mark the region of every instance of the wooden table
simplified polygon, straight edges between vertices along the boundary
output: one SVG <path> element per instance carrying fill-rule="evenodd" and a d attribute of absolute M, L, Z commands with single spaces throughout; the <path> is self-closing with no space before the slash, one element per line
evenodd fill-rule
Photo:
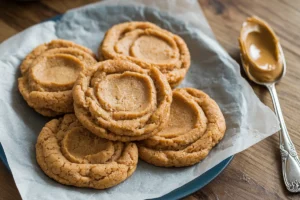
<path fill-rule="evenodd" d="M 222 46 L 228 51 L 231 56 L 239 62 L 239 52 L 237 40 L 242 22 L 250 15 L 256 15 L 266 20 L 274 29 L 280 38 L 287 61 L 288 70 L 286 76 L 277 87 L 283 111 L 289 132 L 298 152 L 300 153 L 300 109 L 300 33 L 300 0 L 295 0 L 199 0 L 200 3 L 216 37 Z M 186 198 L 186 200 L 211 199 L 239 199 L 253 200 L 256 199 L 300 199 L 300 195 L 288 193 L 283 184 L 281 172 L 281 164 L 278 146 L 278 135 L 275 134 L 243 152 L 238 154 L 222 174 L 201 190 Z M 43 1 L 30 2 L 0 1 L 0 41 L 4 41 L 9 37 L 23 30 L 32 25 L 76 7 L 95 1 L 96 0 L 41 0 Z M 0 200 L 14 200 L 21 199 L 10 173 L 0 161 Z M 263 102 L 272 108 L 272 103 L 269 95 L 266 89 L 252 84 L 256 93 Z"/>

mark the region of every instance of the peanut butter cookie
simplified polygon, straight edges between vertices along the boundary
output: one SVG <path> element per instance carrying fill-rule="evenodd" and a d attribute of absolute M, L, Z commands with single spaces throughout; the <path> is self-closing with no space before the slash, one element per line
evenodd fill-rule
<path fill-rule="evenodd" d="M 45 116 L 54 116 L 74 111 L 73 110 L 72 87 L 80 71 L 96 63 L 97 62 L 94 55 L 91 50 L 66 40 L 54 40 L 49 43 L 43 44 L 37 47 L 25 58 L 20 67 L 22 75 L 18 80 L 18 84 L 19 90 L 29 106 L 33 107 L 36 111 Z"/>
<path fill-rule="evenodd" d="M 186 44 L 182 38 L 155 25 L 148 22 L 128 22 L 113 26 L 112 28 L 108 30 L 102 43 L 99 49 L 99 54 L 103 55 L 105 59 L 113 59 L 118 58 L 130 60 L 136 63 L 142 67 L 148 69 L 154 66 L 158 68 L 162 73 L 166 75 L 168 81 L 172 87 L 177 86 L 183 79 L 190 65 L 190 54 Z"/>
<path fill-rule="evenodd" d="M 39 135 L 36 146 L 36 155 L 37 161 L 41 168 L 48 176 L 62 184 L 99 189 L 105 189 L 117 185 L 126 179 L 135 171 L 138 160 L 138 151 L 136 145 L 133 143 L 127 143 L 115 142 L 100 138 L 86 130 L 77 119 L 74 114 L 67 114 L 62 118 L 58 119 L 54 119 L 47 123 Z"/>
<path fill-rule="evenodd" d="M 182 88 L 173 90 L 173 101 L 171 107 L 171 112 L 168 125 L 154 136 L 142 141 L 138 145 L 140 159 L 157 166 L 170 167 L 178 167 L 189 166 L 199 162 L 206 157 L 211 149 L 223 138 L 226 128 L 225 120 L 221 111 L 216 102 L 203 92 L 199 90 L 191 88 Z"/>
<path fill-rule="evenodd" d="M 154 68 L 149 70 L 145 70 L 133 63 L 125 60 L 109 60 L 100 62 L 80 74 L 75 84 L 73 89 L 74 107 L 75 113 L 80 122 L 89 130 L 93 133 L 99 136 L 110 140 L 127 141 L 142 140 L 153 135 L 162 129 L 168 119 L 169 115 L 172 98 L 172 91 L 166 79 L 158 69 Z"/>

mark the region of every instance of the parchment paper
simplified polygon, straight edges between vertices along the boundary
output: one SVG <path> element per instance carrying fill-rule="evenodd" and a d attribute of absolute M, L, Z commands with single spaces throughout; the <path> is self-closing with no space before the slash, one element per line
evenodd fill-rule
<path fill-rule="evenodd" d="M 145 0 L 128 1 L 106 1 L 90 5 L 67 12 L 58 22 L 51 21 L 36 25 L 12 37 L 0 45 L 0 105 L 0 138 L 17 186 L 23 199 L 57 199 L 61 200 L 68 199 L 87 199 L 91 200 L 98 199 L 142 199 L 159 197 L 173 190 L 194 179 L 226 158 L 243 150 L 269 136 L 279 130 L 277 119 L 271 110 L 260 102 L 247 82 L 241 77 L 239 66 L 223 49 L 216 41 L 196 0 L 159 1 Z M 176 169 L 167 169 L 152 166 L 140 161 L 136 171 L 128 180 L 118 186 L 105 190 L 84 189 L 66 186 L 60 184 L 47 177 L 39 168 L 35 159 L 35 145 L 37 136 L 44 125 L 49 119 L 38 114 L 25 103 L 17 88 L 17 79 L 20 75 L 18 66 L 22 60 L 33 48 L 42 43 L 58 38 L 68 39 L 91 48 L 96 52 L 106 30 L 115 24 L 133 20 L 150 21 L 181 36 L 186 42 L 191 53 L 192 65 L 185 79 L 180 87 L 185 86 L 193 87 L 203 90 L 216 100 L 225 116 L 227 125 L 227 130 L 224 139 L 215 147 L 204 161 L 192 167 Z"/>

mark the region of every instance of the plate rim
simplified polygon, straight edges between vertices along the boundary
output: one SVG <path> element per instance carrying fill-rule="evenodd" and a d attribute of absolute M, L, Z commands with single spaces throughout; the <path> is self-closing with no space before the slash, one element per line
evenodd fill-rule
<path fill-rule="evenodd" d="M 199 176 L 191 181 L 179 187 L 160 197 L 154 198 L 151 200 L 167 200 L 180 199 L 192 194 L 197 191 L 201 189 L 208 184 L 223 172 L 224 170 L 230 163 L 234 157 L 234 155 L 225 159 L 215 166 Z M 11 171 L 4 150 L 1 143 L 0 144 L 0 159 L 11 173 Z M 38 24 L 49 21 L 57 21 L 61 19 L 64 14 L 60 14 L 45 20 L 39 23 L 36 24 Z M 203 177 L 205 177 L 204 179 L 203 181 Z"/>

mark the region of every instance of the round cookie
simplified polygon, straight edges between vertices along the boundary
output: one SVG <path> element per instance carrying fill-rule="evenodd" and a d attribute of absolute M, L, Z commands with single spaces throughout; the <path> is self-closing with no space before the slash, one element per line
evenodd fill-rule
<path fill-rule="evenodd" d="M 114 59 L 118 58 L 130 60 L 136 63 L 142 67 L 148 69 L 152 67 L 157 67 L 162 73 L 166 75 L 168 81 L 172 88 L 173 87 L 177 86 L 183 79 L 190 65 L 190 54 L 186 44 L 183 39 L 178 36 L 159 27 L 154 24 L 147 22 L 128 22 L 116 25 L 107 31 L 103 41 L 99 48 L 99 54 L 102 54 L 105 59 Z"/>
<path fill-rule="evenodd" d="M 79 187 L 85 187 L 99 189 L 105 189 L 116 185 L 122 182 L 130 176 L 135 171 L 138 160 L 138 151 L 136 145 L 133 143 L 129 143 L 115 142 L 100 138 L 86 130 L 79 122 L 74 114 L 67 114 L 62 118 L 58 119 L 54 119 L 47 123 L 38 137 L 36 148 L 36 155 L 37 161 L 42 170 L 50 177 L 60 183 L 67 185 L 71 185 Z"/>
<path fill-rule="evenodd" d="M 138 144 L 139 152 L 139 157 L 143 160 L 153 165 L 165 167 L 178 167 L 189 166 L 198 163 L 207 156 L 209 152 L 223 137 L 225 133 L 226 127 L 224 116 L 215 101 L 210 98 L 207 94 L 199 90 L 191 88 L 178 88 L 173 91 L 173 101 L 171 107 L 171 114 L 167 124 L 164 129 L 163 129 L 154 136 L 142 141 Z"/>
<path fill-rule="evenodd" d="M 41 114 L 48 117 L 59 115 L 65 113 L 73 112 L 72 87 L 80 71 L 96 63 L 95 55 L 88 49 L 69 41 L 63 40 L 54 40 L 48 43 L 40 45 L 27 55 L 20 67 L 22 75 L 18 80 L 18 86 L 20 92 L 28 104 Z"/>
<path fill-rule="evenodd" d="M 163 128 L 169 116 L 172 97 L 172 91 L 166 79 L 158 69 L 154 68 L 149 70 L 145 70 L 133 63 L 125 60 L 109 60 L 100 62 L 81 73 L 76 82 L 73 89 L 74 108 L 76 116 L 83 125 L 93 133 L 101 137 L 111 140 L 116 140 L 125 142 L 128 141 L 142 140 L 153 135 Z"/>

